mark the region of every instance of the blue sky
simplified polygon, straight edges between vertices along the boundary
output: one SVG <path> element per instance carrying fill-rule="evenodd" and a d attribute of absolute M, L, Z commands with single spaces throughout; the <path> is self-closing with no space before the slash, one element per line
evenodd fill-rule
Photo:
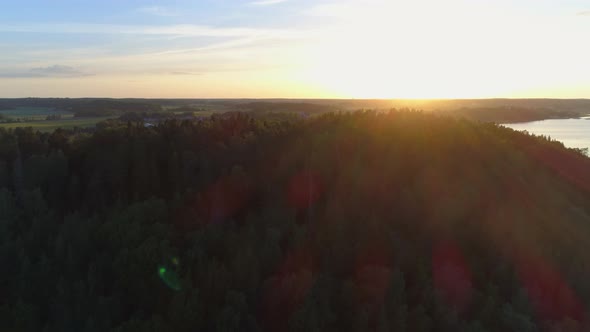
<path fill-rule="evenodd" d="M 0 97 L 49 96 L 176 97 L 405 97 L 409 98 L 480 97 L 590 97 L 590 6 L 589 1 L 505 0 L 415 0 L 411 1 L 393 0 L 250 0 L 156 1 L 126 0 L 78 1 L 70 0 L 1 0 L 0 9 Z"/>

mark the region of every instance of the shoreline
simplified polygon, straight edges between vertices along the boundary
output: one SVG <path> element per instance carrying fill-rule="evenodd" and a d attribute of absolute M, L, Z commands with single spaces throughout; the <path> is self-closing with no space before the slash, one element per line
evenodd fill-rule
<path fill-rule="evenodd" d="M 547 118 L 543 118 L 531 120 L 516 121 L 506 122 L 495 122 L 500 125 L 509 124 L 520 124 L 536 122 L 550 120 L 569 120 L 573 119 L 586 120 L 590 120 L 590 114 L 586 115 L 582 115 L 577 117 L 563 117 Z"/>

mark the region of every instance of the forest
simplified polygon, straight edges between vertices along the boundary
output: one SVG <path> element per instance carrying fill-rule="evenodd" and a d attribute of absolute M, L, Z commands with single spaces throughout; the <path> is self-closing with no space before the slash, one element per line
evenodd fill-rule
<path fill-rule="evenodd" d="M 236 112 L 190 120 L 168 119 L 147 127 L 140 118 L 112 119 L 91 128 L 39 132 L 32 128 L 0 129 L 0 321 L 0 331 L 409 331 L 590 331 L 590 254 L 590 158 L 547 137 L 533 136 L 490 123 L 412 110 L 385 111 L 331 112 L 314 116 L 268 117 Z M 150 105 L 136 109 L 151 111 Z"/>

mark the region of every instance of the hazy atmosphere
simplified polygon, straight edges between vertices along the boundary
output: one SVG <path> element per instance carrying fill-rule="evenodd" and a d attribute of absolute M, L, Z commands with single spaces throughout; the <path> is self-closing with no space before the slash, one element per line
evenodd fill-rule
<path fill-rule="evenodd" d="M 507 0 L 447 1 L 346 0 L 342 1 L 277 0 L 131 1 L 107 0 L 98 2 L 65 0 L 2 1 L 0 15 L 0 97 L 70 97 L 267 98 L 280 97 L 303 98 L 475 98 L 508 97 L 590 98 L 590 42 L 590 5 L 587 1 Z"/>
<path fill-rule="evenodd" d="M 0 0 L 0 267 L 0 332 L 204 332 L 590 332 L 590 1 L 504 0 L 175 0 Z"/>

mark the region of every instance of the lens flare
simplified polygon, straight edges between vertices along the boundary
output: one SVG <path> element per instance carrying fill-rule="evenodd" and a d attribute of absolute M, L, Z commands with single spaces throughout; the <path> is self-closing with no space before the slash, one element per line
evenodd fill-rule
<path fill-rule="evenodd" d="M 177 291 L 181 290 L 181 283 L 177 273 L 176 272 L 171 270 L 164 266 L 159 266 L 158 269 L 158 274 L 160 278 L 164 283 L 166 286 L 173 290 Z"/>

